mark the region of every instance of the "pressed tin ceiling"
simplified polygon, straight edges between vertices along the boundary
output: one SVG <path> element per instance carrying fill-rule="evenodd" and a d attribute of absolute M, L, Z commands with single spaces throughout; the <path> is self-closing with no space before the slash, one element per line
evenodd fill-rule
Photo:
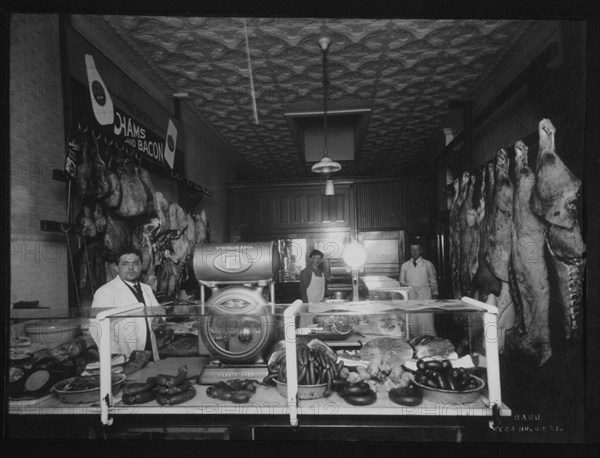
<path fill-rule="evenodd" d="M 442 130 L 451 114 L 450 101 L 470 100 L 516 44 L 532 22 L 521 20 L 446 20 L 247 18 L 128 16 L 103 16 L 105 29 L 115 33 L 148 63 L 147 68 L 140 70 L 151 78 L 162 80 L 163 86 L 175 93 L 186 92 L 190 95 L 184 102 L 202 119 L 247 163 L 244 179 L 315 179 L 286 118 L 285 113 L 323 110 L 323 68 L 318 39 L 327 35 L 331 40 L 327 60 L 329 84 L 328 110 L 370 109 L 358 160 L 342 162 L 343 168 L 335 177 L 383 177 L 418 171 L 432 164 L 432 138 L 443 136 Z M 255 120 L 246 43 L 247 37 L 258 124 Z"/>

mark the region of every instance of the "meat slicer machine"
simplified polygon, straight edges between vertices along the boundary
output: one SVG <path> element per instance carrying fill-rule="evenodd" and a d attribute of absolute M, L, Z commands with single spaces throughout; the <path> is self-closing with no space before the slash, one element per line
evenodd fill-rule
<path fill-rule="evenodd" d="M 200 286 L 200 303 L 202 315 L 200 319 L 199 343 L 207 348 L 211 361 L 204 367 L 199 380 L 200 384 L 211 384 L 231 379 L 251 379 L 262 380 L 268 373 L 264 356 L 270 347 L 275 333 L 275 280 L 279 271 L 280 258 L 276 243 L 272 242 L 242 243 L 202 244 L 195 248 L 193 260 L 193 269 Z M 212 293 L 209 299 L 205 302 L 205 287 L 210 289 Z"/>

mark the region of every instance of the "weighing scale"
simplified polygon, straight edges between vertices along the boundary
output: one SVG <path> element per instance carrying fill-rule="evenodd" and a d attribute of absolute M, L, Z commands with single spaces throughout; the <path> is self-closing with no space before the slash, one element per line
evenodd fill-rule
<path fill-rule="evenodd" d="M 210 384 L 233 379 L 254 379 L 260 381 L 268 374 L 264 353 L 270 349 L 275 333 L 275 317 L 274 308 L 275 287 L 274 280 L 279 270 L 280 258 L 275 241 L 253 243 L 205 244 L 196 247 L 193 260 L 194 273 L 200 285 L 200 295 L 202 314 L 200 321 L 199 338 L 208 350 L 211 360 L 203 369 L 199 380 L 199 384 Z M 212 293 L 210 299 L 205 301 L 205 287 L 211 288 Z M 268 293 L 269 300 L 264 296 Z"/>

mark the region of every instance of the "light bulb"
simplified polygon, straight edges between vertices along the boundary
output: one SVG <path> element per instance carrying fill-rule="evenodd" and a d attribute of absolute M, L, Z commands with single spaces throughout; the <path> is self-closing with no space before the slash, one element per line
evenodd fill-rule
<path fill-rule="evenodd" d="M 334 185 L 333 181 L 329 179 L 329 180 L 326 181 L 325 194 L 327 196 L 331 196 L 335 195 L 334 190 Z"/>

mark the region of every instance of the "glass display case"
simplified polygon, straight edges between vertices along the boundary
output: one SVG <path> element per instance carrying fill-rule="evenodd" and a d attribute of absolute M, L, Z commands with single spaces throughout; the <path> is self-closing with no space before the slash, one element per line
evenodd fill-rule
<path fill-rule="evenodd" d="M 458 300 L 417 302 L 401 300 L 352 302 L 332 301 L 316 304 L 269 304 L 245 314 L 243 303 L 238 303 L 238 312 L 228 314 L 192 300 L 152 307 L 135 304 L 122 308 L 76 310 L 59 317 L 14 318 L 11 323 L 11 377 L 9 413 L 13 415 L 98 415 L 102 425 L 110 425 L 121 415 L 167 415 L 275 417 L 284 424 L 295 426 L 304 418 L 336 415 L 360 417 L 367 425 L 375 417 L 389 416 L 452 417 L 510 415 L 510 409 L 502 403 L 497 342 L 493 337 L 496 326 L 496 308 L 468 298 Z M 454 316 L 472 330 L 465 341 L 453 343 L 444 337 L 425 334 L 415 324 L 422 313 Z M 433 387 L 430 375 L 443 364 L 475 383 L 469 388 Z M 137 339 L 139 327 L 147 324 L 157 338 L 160 358 L 156 361 L 137 359 L 145 347 Z M 361 390 L 366 384 L 375 397 L 372 401 L 354 399 L 348 392 Z M 410 388 L 416 398 L 406 404 L 393 397 L 403 388 Z M 82 377 L 96 377 L 96 385 L 76 387 Z M 119 352 L 118 340 L 128 341 L 130 353 Z M 208 356 L 198 352 L 202 342 L 209 348 Z M 312 381 L 306 374 L 310 367 L 314 374 Z M 212 367 L 211 378 L 201 378 Z M 420 365 L 433 361 L 426 370 Z M 313 323 L 300 328 L 299 323 Z"/>

